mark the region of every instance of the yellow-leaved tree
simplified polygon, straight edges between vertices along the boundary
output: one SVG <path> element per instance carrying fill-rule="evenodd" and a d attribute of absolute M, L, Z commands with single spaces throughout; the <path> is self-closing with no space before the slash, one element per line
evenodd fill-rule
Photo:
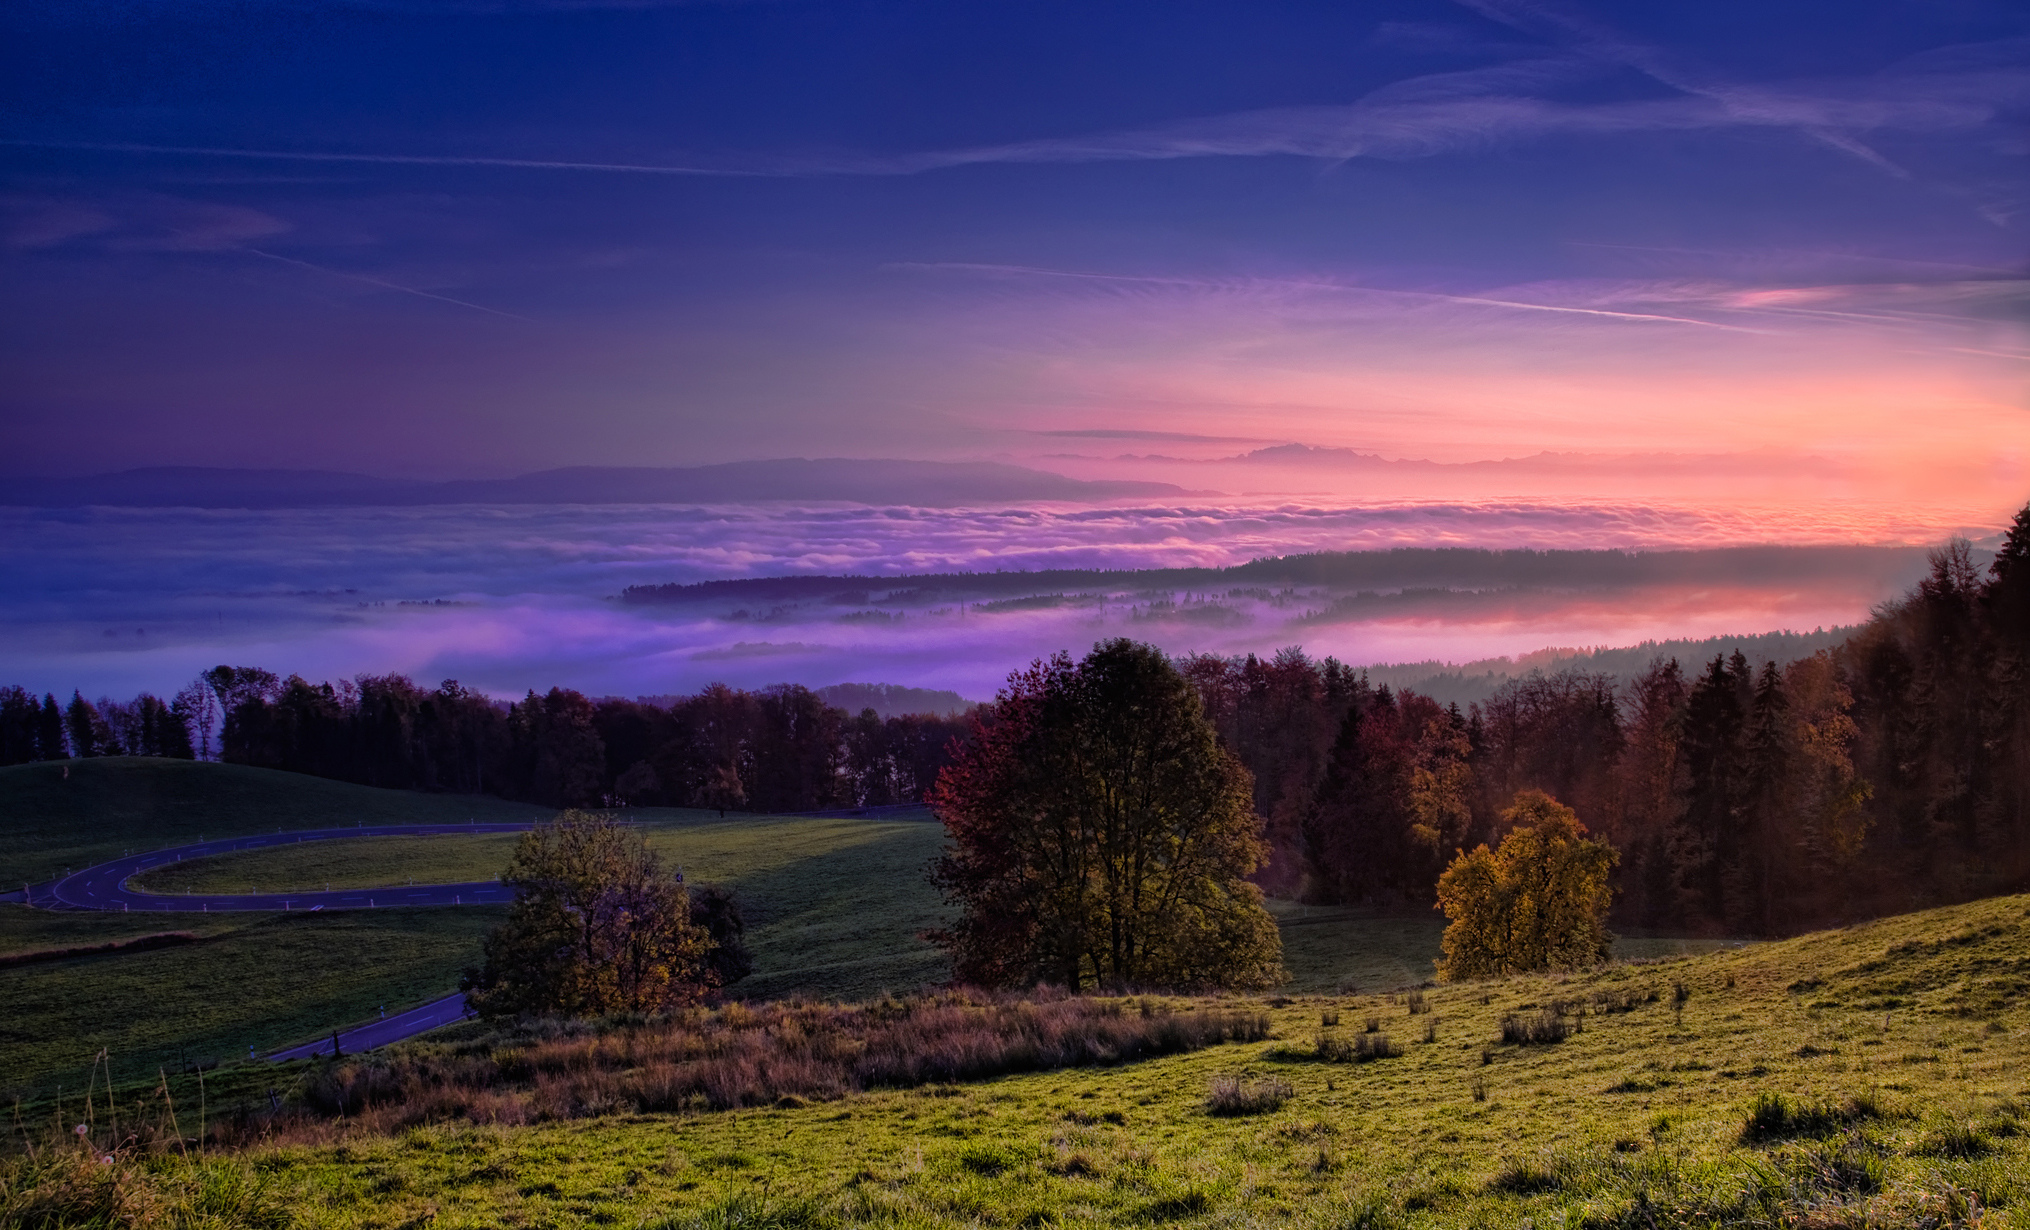
<path fill-rule="evenodd" d="M 483 967 L 467 970 L 461 981 L 469 1006 L 485 1017 L 540 1013 L 587 1016 L 621 1012 L 660 1012 L 694 1003 L 722 977 L 711 959 L 715 942 L 710 929 L 694 920 L 687 888 L 664 868 L 639 831 L 598 813 L 565 811 L 523 835 L 501 880 L 517 892 L 506 919 L 485 938 Z"/>
<path fill-rule="evenodd" d="M 1442 938 L 1443 957 L 1437 962 L 1441 980 L 1452 981 L 1551 969 L 1573 969 L 1606 961 L 1612 938 L 1604 924 L 1612 893 L 1607 879 L 1619 856 L 1607 843 L 1589 840 L 1574 811 L 1539 790 L 1523 790 L 1501 817 L 1512 826 L 1495 850 L 1484 844 L 1458 855 L 1438 880 L 1437 907 L 1451 920 Z"/>

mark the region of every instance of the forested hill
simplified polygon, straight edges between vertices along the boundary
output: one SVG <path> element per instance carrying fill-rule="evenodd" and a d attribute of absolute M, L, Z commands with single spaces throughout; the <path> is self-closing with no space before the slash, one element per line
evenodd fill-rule
<path fill-rule="evenodd" d="M 1436 661 L 1368 665 L 1362 668 L 1372 683 L 1412 690 L 1444 704 L 1473 704 L 1487 701 L 1508 682 L 1535 673 L 1548 675 L 1575 672 L 1610 676 L 1623 686 L 1632 682 L 1659 660 L 1702 661 L 1739 652 L 1755 663 L 1773 662 L 1780 666 L 1842 645 L 1862 626 L 1846 625 L 1804 632 L 1790 631 L 1643 642 L 1632 646 L 1585 648 L 1550 648 L 1514 657 L 1497 657 L 1456 664 Z"/>
<path fill-rule="evenodd" d="M 1102 569 L 932 573 L 884 576 L 844 574 L 731 579 L 628 587 L 620 597 L 630 603 L 835 601 L 844 603 L 940 601 L 1048 594 L 1052 591 L 1167 590 L 1297 585 L 1359 590 L 1390 590 L 1421 587 L 1502 588 L 1535 587 L 1572 588 L 1680 584 L 1733 585 L 1840 580 L 1893 588 L 1908 584 L 1925 568 L 1924 548 L 1893 546 L 1755 546 L 1654 551 L 1414 548 L 1267 557 L 1224 568 Z"/>

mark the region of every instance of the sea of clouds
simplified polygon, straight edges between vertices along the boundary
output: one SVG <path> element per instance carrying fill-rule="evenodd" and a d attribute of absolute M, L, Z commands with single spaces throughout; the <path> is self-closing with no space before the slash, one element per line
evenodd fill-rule
<path fill-rule="evenodd" d="M 1459 661 L 1561 645 L 1601 645 L 1852 623 L 1894 592 L 1880 578 L 1548 596 L 1323 622 L 1247 603 L 1223 621 L 1169 617 L 1133 601 L 992 614 L 918 613 L 899 620 L 849 619 L 829 608 L 789 611 L 762 623 L 710 609 L 622 605 L 615 597 L 626 585 L 799 574 L 904 575 L 923 572 L 1220 566 L 1269 555 L 1411 546 L 1662 548 L 1765 542 L 1924 542 L 1965 528 L 1914 517 L 1864 519 L 1836 507 L 1817 514 L 1625 504 L 1404 501 L 1355 506 L 1021 508 L 554 506 L 278 510 L 0 509 L 0 682 L 89 696 L 172 690 L 212 664 L 249 664 L 318 679 L 400 671 L 430 684 L 447 677 L 506 696 L 555 684 L 620 696 L 688 691 L 716 679 L 742 686 L 867 680 L 944 688 L 985 699 L 1012 668 L 1059 649 L 1080 652 L 1101 636 L 1132 635 L 1175 651 L 1266 652 L 1291 644 L 1356 663 L 1433 659 Z"/>

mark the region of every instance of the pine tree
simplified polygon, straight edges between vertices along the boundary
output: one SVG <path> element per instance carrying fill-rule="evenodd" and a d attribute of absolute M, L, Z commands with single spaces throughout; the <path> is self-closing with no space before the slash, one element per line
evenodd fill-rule
<path fill-rule="evenodd" d="M 53 695 L 46 692 L 42 702 L 38 726 L 38 740 L 40 759 L 47 761 L 67 759 L 71 754 L 67 745 L 64 716 Z"/>

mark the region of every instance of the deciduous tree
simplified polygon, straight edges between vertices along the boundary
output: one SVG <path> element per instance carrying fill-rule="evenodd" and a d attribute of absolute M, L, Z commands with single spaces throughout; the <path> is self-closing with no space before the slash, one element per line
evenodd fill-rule
<path fill-rule="evenodd" d="M 576 1015 L 661 1011 L 695 1002 L 715 982 L 709 960 L 712 943 L 708 929 L 695 923 L 685 887 L 666 871 L 638 832 L 602 815 L 568 810 L 523 836 L 502 880 L 516 891 L 507 919 L 486 937 L 484 966 L 467 972 L 462 981 L 473 1009 L 487 1016 L 545 1013 Z"/>
<path fill-rule="evenodd" d="M 962 913 L 937 939 L 951 951 L 959 979 L 994 986 L 1048 981 L 1076 989 L 1111 986 L 1265 986 L 1282 979 L 1278 933 L 1247 876 L 1265 855 L 1248 773 L 1216 739 L 1193 689 L 1158 649 L 1119 638 L 1100 645 L 1077 665 L 1063 654 L 1011 676 L 995 705 L 993 722 L 978 722 L 971 743 L 941 775 L 931 798 L 951 838 L 933 878 Z"/>
<path fill-rule="evenodd" d="M 1618 858 L 1611 846 L 1588 839 L 1574 812 L 1540 791 L 1524 790 L 1501 816 L 1513 826 L 1495 850 L 1483 845 L 1459 854 L 1439 879 L 1437 905 L 1451 921 L 1442 939 L 1441 978 L 1450 981 L 1542 970 L 1580 968 L 1606 960 L 1612 939 L 1604 926 L 1611 895 L 1609 875 Z"/>

